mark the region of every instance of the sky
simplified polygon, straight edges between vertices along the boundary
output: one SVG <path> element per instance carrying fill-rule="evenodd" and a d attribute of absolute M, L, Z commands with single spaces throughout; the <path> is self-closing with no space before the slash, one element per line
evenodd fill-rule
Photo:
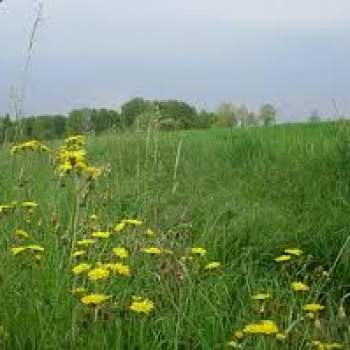
<path fill-rule="evenodd" d="M 135 0 L 100 0 L 4 0 L 0 4 L 0 114 L 13 112 L 13 103 L 24 85 L 23 110 L 25 114 L 68 113 L 72 108 L 89 107 L 118 108 L 125 101 L 136 96 L 161 99 L 181 99 L 200 108 L 214 110 L 222 102 L 244 104 L 256 111 L 263 102 L 276 105 L 281 120 L 301 120 L 317 109 L 324 118 L 336 115 L 332 100 L 336 101 L 341 114 L 350 115 L 350 0 Z M 33 23 L 39 4 L 43 3 L 42 19 L 36 34 L 31 60 L 27 70 L 23 72 Z"/>

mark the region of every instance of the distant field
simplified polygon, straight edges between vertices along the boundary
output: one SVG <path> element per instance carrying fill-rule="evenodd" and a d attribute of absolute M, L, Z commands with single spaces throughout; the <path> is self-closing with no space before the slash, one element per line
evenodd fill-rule
<path fill-rule="evenodd" d="M 0 210 L 0 349 L 223 349 L 228 347 L 247 349 L 335 349 L 338 342 L 345 350 L 350 348 L 349 320 L 350 306 L 347 299 L 341 304 L 342 297 L 350 291 L 350 191 L 350 131 L 348 125 L 339 122 L 310 125 L 280 126 L 266 128 L 222 129 L 168 133 L 155 132 L 114 134 L 87 138 L 85 147 L 89 163 L 104 168 L 102 175 L 90 183 L 81 176 L 69 174 L 60 181 L 53 155 L 63 142 L 57 141 L 47 145 L 52 152 L 33 152 L 11 155 L 9 145 L 0 149 L 0 206 L 16 202 L 14 208 Z M 93 279 L 89 271 L 104 264 L 114 262 L 130 268 L 130 276 L 115 268 L 107 268 L 109 276 Z M 85 305 L 80 299 L 91 293 L 103 293 L 109 299 L 97 306 Z M 142 314 L 129 307 L 137 301 L 133 296 L 149 299 L 155 307 Z M 96 242 L 90 246 L 77 246 L 77 241 L 91 236 L 95 232 L 110 232 L 109 238 L 95 238 Z M 283 254 L 286 248 L 300 248 L 303 253 L 293 250 L 285 262 L 275 262 L 275 258 Z M 114 226 L 124 219 L 139 219 L 144 224 L 127 223 L 121 231 Z M 72 268 L 82 262 L 91 265 L 87 271 L 74 275 Z M 292 291 L 290 284 L 297 281 L 305 283 L 309 291 Z M 325 309 L 304 311 L 304 305 L 318 302 Z M 128 257 L 119 257 L 111 250 L 117 247 L 127 249 Z M 38 208 L 20 208 L 24 201 L 37 202 Z M 147 254 L 143 248 L 160 248 L 160 254 Z M 34 243 L 45 249 L 40 250 L 37 246 L 16 252 L 10 248 L 28 247 Z M 255 324 L 262 320 L 271 320 L 278 326 Z M 83 257 L 71 257 L 79 249 L 87 252 Z M 251 298 L 258 293 L 267 294 L 258 301 Z M 30 237 L 19 234 L 15 230 L 24 230 Z M 220 266 L 207 264 L 219 261 Z M 86 291 L 75 290 L 84 287 Z"/>

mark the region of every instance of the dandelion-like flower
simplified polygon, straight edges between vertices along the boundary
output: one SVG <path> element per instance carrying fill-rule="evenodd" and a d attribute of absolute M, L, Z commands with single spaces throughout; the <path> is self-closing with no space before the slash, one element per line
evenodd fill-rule
<path fill-rule="evenodd" d="M 275 260 L 275 261 L 280 263 L 281 262 L 285 262 L 291 260 L 291 255 L 283 255 L 279 256 L 273 259 Z"/>
<path fill-rule="evenodd" d="M 73 252 L 72 256 L 73 258 L 80 257 L 86 255 L 87 252 L 84 250 L 80 250 Z"/>
<path fill-rule="evenodd" d="M 302 282 L 296 281 L 297 282 L 292 282 L 290 286 L 293 291 L 300 292 L 309 291 L 309 289 L 310 289 L 308 285 Z"/>
<path fill-rule="evenodd" d="M 123 219 L 122 222 L 123 223 L 134 226 L 139 226 L 143 224 L 144 223 L 140 220 L 136 219 Z"/>
<path fill-rule="evenodd" d="M 211 262 L 206 265 L 205 264 L 204 270 L 211 271 L 216 269 L 220 267 L 221 265 L 221 263 L 216 261 L 212 262 Z"/>
<path fill-rule="evenodd" d="M 35 252 L 44 252 L 45 249 L 43 249 L 45 248 L 37 244 L 31 244 L 33 245 L 28 245 L 26 246 L 28 250 L 34 251 Z"/>
<path fill-rule="evenodd" d="M 91 234 L 91 236 L 95 238 L 104 239 L 109 238 L 111 234 L 110 232 L 96 231 Z"/>
<path fill-rule="evenodd" d="M 158 255 L 162 253 L 160 252 L 162 252 L 160 248 L 154 247 L 150 247 L 142 249 L 143 252 L 147 254 L 154 255 Z"/>
<path fill-rule="evenodd" d="M 121 247 L 115 247 L 117 248 L 113 248 L 113 252 L 118 258 L 123 259 L 128 258 L 129 255 L 127 250 L 125 248 Z"/>
<path fill-rule="evenodd" d="M 324 309 L 325 307 L 317 303 L 312 303 L 304 305 L 303 309 L 304 311 L 313 312 L 318 312 Z"/>
<path fill-rule="evenodd" d="M 262 320 L 261 322 L 249 324 L 243 328 L 243 333 L 252 334 L 261 334 L 268 335 L 277 334 L 279 331 L 277 324 L 274 321 L 270 320 Z"/>
<path fill-rule="evenodd" d="M 79 240 L 75 243 L 79 246 L 87 246 L 91 245 L 95 243 L 95 240 L 93 239 L 81 239 L 83 240 Z"/>
<path fill-rule="evenodd" d="M 125 222 L 121 222 L 117 224 L 116 224 L 114 228 L 115 231 L 119 233 L 120 232 L 126 227 L 126 223 Z"/>
<path fill-rule="evenodd" d="M 84 296 L 81 298 L 81 302 L 86 305 L 90 305 L 95 306 L 100 305 L 111 299 L 111 297 L 110 295 L 100 294 L 92 294 Z"/>
<path fill-rule="evenodd" d="M 72 268 L 72 270 L 73 274 L 78 275 L 79 275 L 91 269 L 91 264 L 85 263 L 80 263 Z"/>
<path fill-rule="evenodd" d="M 267 293 L 260 293 L 255 295 L 254 295 L 250 298 L 253 300 L 259 301 L 263 301 L 271 298 L 271 294 Z"/>
<path fill-rule="evenodd" d="M 203 256 L 207 253 L 206 249 L 205 249 L 201 247 L 193 247 L 191 250 L 191 254 L 196 255 Z"/>
<path fill-rule="evenodd" d="M 26 231 L 19 229 L 18 228 L 15 232 L 15 236 L 16 235 L 19 237 L 24 238 L 26 239 L 30 237 L 28 233 Z"/>
<path fill-rule="evenodd" d="M 289 255 L 300 256 L 304 253 L 303 252 L 301 249 L 297 248 L 288 248 L 284 250 L 285 253 Z"/>
<path fill-rule="evenodd" d="M 133 297 L 133 300 L 130 306 L 129 307 L 130 310 L 137 313 L 142 314 L 148 315 L 154 308 L 154 304 L 150 299 L 138 297 Z"/>
<path fill-rule="evenodd" d="M 109 277 L 109 270 L 103 267 L 98 267 L 93 269 L 88 272 L 88 278 L 93 281 L 96 281 L 101 279 L 105 279 Z"/>
<path fill-rule="evenodd" d="M 21 247 L 12 247 L 11 250 L 12 255 L 14 255 L 15 256 L 20 254 L 27 250 L 27 247 L 23 246 L 19 246 Z"/>

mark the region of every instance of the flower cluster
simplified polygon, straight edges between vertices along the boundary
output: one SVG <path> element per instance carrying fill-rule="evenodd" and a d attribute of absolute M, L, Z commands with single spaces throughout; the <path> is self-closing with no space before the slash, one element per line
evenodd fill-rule
<path fill-rule="evenodd" d="M 49 152 L 50 150 L 47 146 L 41 143 L 40 141 L 36 140 L 31 140 L 19 144 L 12 147 L 11 152 L 12 156 L 13 155 L 20 152 L 31 152 L 35 151 L 44 152 Z"/>
<path fill-rule="evenodd" d="M 62 177 L 75 171 L 75 172 L 79 174 L 83 173 L 89 181 L 96 180 L 103 173 L 101 168 L 90 165 L 86 157 L 87 153 L 83 147 L 85 144 L 85 140 L 84 136 L 80 135 L 74 135 L 76 136 L 71 136 L 65 139 L 63 144 L 59 150 L 57 154 L 55 159 L 57 166 L 57 170 L 60 177 Z"/>

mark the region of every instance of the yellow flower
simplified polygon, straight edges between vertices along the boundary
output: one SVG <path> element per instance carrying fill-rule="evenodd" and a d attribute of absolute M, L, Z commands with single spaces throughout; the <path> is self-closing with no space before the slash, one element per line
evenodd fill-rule
<path fill-rule="evenodd" d="M 91 235 L 92 237 L 97 238 L 106 239 L 104 238 L 109 238 L 111 234 L 110 232 L 96 231 L 98 232 L 93 232 Z"/>
<path fill-rule="evenodd" d="M 120 263 L 111 263 L 113 264 L 108 264 L 108 268 L 114 272 L 120 274 L 118 275 L 126 276 L 130 276 L 130 269 L 128 265 L 124 265 Z"/>
<path fill-rule="evenodd" d="M 298 281 L 296 282 L 292 282 L 290 286 L 292 290 L 298 292 L 309 291 L 309 286 L 302 282 L 298 282 Z"/>
<path fill-rule="evenodd" d="M 80 263 L 82 264 L 79 264 L 73 267 L 72 270 L 73 274 L 78 275 L 83 273 L 89 270 L 90 270 L 91 266 L 91 264 L 84 263 Z"/>
<path fill-rule="evenodd" d="M 39 252 L 43 252 L 45 249 L 41 246 L 37 244 L 33 244 L 31 245 L 27 245 L 27 249 L 32 251 Z"/>
<path fill-rule="evenodd" d="M 243 333 L 254 334 L 264 334 L 266 335 L 277 334 L 279 331 L 278 327 L 274 321 L 268 320 L 263 320 L 258 323 L 253 323 L 248 325 L 244 327 L 243 332 Z"/>
<path fill-rule="evenodd" d="M 23 238 L 29 238 L 29 234 L 25 231 L 20 229 L 17 229 L 15 232 L 16 235 Z"/>
<path fill-rule="evenodd" d="M 275 258 L 274 260 L 277 262 L 285 262 L 290 260 L 291 259 L 291 255 L 282 255 L 280 256 Z"/>
<path fill-rule="evenodd" d="M 27 201 L 28 202 L 23 202 L 21 205 L 22 207 L 26 209 L 31 210 L 37 207 L 39 205 L 35 202 Z"/>
<path fill-rule="evenodd" d="M 147 315 L 154 309 L 154 305 L 152 301 L 150 299 L 144 298 L 145 299 L 139 298 L 134 298 L 134 300 L 129 307 L 129 309 L 137 313 L 142 313 Z"/>
<path fill-rule="evenodd" d="M 100 176 L 102 175 L 102 169 L 97 167 L 92 166 L 88 166 L 83 169 L 85 174 L 86 174 L 89 180 L 95 180 Z"/>
<path fill-rule="evenodd" d="M 81 239 L 83 240 L 79 240 L 75 243 L 79 246 L 86 246 L 91 245 L 95 243 L 95 240 L 93 239 Z"/>
<path fill-rule="evenodd" d="M 271 294 L 267 293 L 259 293 L 261 294 L 257 294 L 251 297 L 252 300 L 261 301 L 266 300 L 271 298 Z"/>
<path fill-rule="evenodd" d="M 303 252 L 301 249 L 297 248 L 288 248 L 283 251 L 287 254 L 296 256 L 300 256 L 304 253 Z"/>
<path fill-rule="evenodd" d="M 313 312 L 317 312 L 323 310 L 325 307 L 319 304 L 315 303 L 310 303 L 312 304 L 308 304 L 304 305 L 303 309 L 304 311 Z"/>
<path fill-rule="evenodd" d="M 219 268 L 221 265 L 221 263 L 219 262 L 214 261 L 216 262 L 211 262 L 207 264 L 204 268 L 206 270 L 213 270 Z"/>
<path fill-rule="evenodd" d="M 121 247 L 116 247 L 118 248 L 113 248 L 113 253 L 118 257 L 121 259 L 127 258 L 129 254 L 128 255 L 128 251 L 125 248 Z"/>
<path fill-rule="evenodd" d="M 143 252 L 149 254 L 153 255 L 157 255 L 161 254 L 161 249 L 160 249 L 156 247 L 150 247 L 142 249 Z"/>
<path fill-rule="evenodd" d="M 143 224 L 143 222 L 137 219 L 123 219 L 122 222 L 123 223 L 135 226 L 139 226 Z"/>
<path fill-rule="evenodd" d="M 194 255 L 204 256 L 206 253 L 207 252 L 206 249 L 205 249 L 201 247 L 194 247 L 191 249 L 191 253 Z"/>
<path fill-rule="evenodd" d="M 145 232 L 144 234 L 151 237 L 151 236 L 155 236 L 154 232 L 149 227 Z"/>
<path fill-rule="evenodd" d="M 117 224 L 116 224 L 114 228 L 114 229 L 116 232 L 120 232 L 125 228 L 126 224 L 125 222 L 121 222 Z"/>
<path fill-rule="evenodd" d="M 15 256 L 25 251 L 26 251 L 27 247 L 23 247 L 23 246 L 21 247 L 12 247 L 11 249 L 11 253 Z"/>
<path fill-rule="evenodd" d="M 89 294 L 91 295 L 87 295 L 81 298 L 81 302 L 86 305 L 99 305 L 106 302 L 107 300 L 111 299 L 111 296 L 103 294 Z"/>
<path fill-rule="evenodd" d="M 73 258 L 80 257 L 86 254 L 86 251 L 84 250 L 77 250 L 79 251 L 75 251 L 72 255 Z"/>
<path fill-rule="evenodd" d="M 102 267 L 98 267 L 93 269 L 88 272 L 88 278 L 91 280 L 96 281 L 100 279 L 105 279 L 109 277 L 109 273 L 108 269 Z"/>
<path fill-rule="evenodd" d="M 10 212 L 14 211 L 15 207 L 15 205 L 0 205 L 0 214 L 6 214 Z"/>

